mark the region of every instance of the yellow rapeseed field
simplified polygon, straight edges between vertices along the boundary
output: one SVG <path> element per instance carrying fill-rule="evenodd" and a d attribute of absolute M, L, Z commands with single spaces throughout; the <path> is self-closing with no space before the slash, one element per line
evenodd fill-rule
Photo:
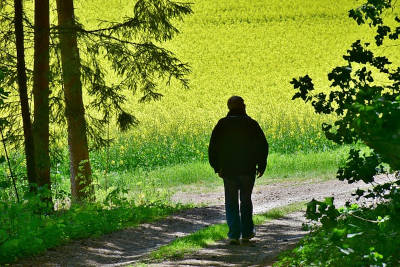
<path fill-rule="evenodd" d="M 161 92 L 165 95 L 162 101 L 148 104 L 137 104 L 137 98 L 132 97 L 129 104 L 134 113 L 141 120 L 141 126 L 129 133 L 146 139 L 156 135 L 199 135 L 208 134 L 218 119 L 226 114 L 226 99 L 232 95 L 241 95 L 246 101 L 249 115 L 258 120 L 271 139 L 298 137 L 310 131 L 318 131 L 323 120 L 314 114 L 310 108 L 300 101 L 291 101 L 294 90 L 289 82 L 292 78 L 307 74 L 314 78 L 316 87 L 328 89 L 327 73 L 335 66 L 346 63 L 340 58 L 352 42 L 360 38 L 366 39 L 370 30 L 365 27 L 360 27 L 353 21 L 347 17 L 348 10 L 357 6 L 360 2 L 349 0 L 330 1 L 326 0 L 297 0 L 283 1 L 277 0 L 231 1 L 195 0 L 193 4 L 194 14 L 186 18 L 179 26 L 181 34 L 166 46 L 174 51 L 184 62 L 188 62 L 192 68 L 192 73 L 189 77 L 191 89 L 187 91 L 174 85 L 168 88 L 162 87 Z M 77 12 L 84 24 L 96 23 L 96 19 L 116 20 L 132 12 L 133 1 L 123 0 L 106 1 L 94 0 L 92 1 L 78 1 Z"/>

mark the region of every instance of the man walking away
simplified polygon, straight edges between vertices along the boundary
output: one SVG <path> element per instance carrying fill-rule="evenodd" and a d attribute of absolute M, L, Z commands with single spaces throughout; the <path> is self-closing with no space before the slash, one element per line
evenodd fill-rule
<path fill-rule="evenodd" d="M 226 117 L 219 120 L 212 133 L 208 151 L 210 164 L 218 175 L 224 180 L 226 218 L 229 229 L 228 237 L 230 244 L 239 244 L 239 238 L 242 237 L 242 242 L 247 242 L 255 236 L 255 231 L 252 217 L 253 209 L 251 197 L 256 175 L 261 178 L 266 168 L 268 152 L 268 143 L 263 132 L 258 123 L 246 114 L 244 100 L 239 96 L 233 96 L 227 101 L 229 111 Z M 240 213 L 239 210 L 239 202 L 238 195 L 240 191 Z"/>

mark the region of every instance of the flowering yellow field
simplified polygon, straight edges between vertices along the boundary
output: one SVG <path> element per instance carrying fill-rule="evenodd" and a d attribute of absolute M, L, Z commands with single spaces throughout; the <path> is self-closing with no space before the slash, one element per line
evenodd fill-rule
<path fill-rule="evenodd" d="M 134 96 L 128 103 L 142 124 L 127 134 L 122 142 L 124 147 L 136 142 L 135 148 L 142 148 L 141 144 L 149 143 L 161 161 L 171 157 L 183 149 L 195 158 L 204 158 L 209 135 L 217 120 L 227 113 L 226 100 L 232 95 L 240 95 L 245 99 L 249 115 L 260 122 L 275 152 L 285 153 L 300 150 L 319 150 L 332 146 L 319 131 L 322 119 L 313 113 L 310 107 L 299 101 L 291 101 L 294 90 L 289 82 L 293 77 L 308 74 L 313 78 L 317 88 L 328 90 L 327 74 L 333 67 L 345 63 L 342 57 L 351 43 L 358 39 L 368 40 L 370 29 L 358 26 L 347 15 L 348 10 L 357 6 L 361 3 L 353 0 L 291 0 L 287 1 L 275 0 L 254 0 L 250 1 L 238 0 L 194 0 L 193 4 L 194 14 L 179 23 L 180 35 L 166 45 L 192 67 L 192 73 L 189 77 L 191 90 L 185 90 L 173 85 L 167 88 L 162 87 L 161 92 L 166 96 L 159 102 L 139 104 Z M 78 2 L 77 11 L 79 17 L 85 24 L 96 23 L 91 18 L 99 17 L 98 9 L 103 10 L 104 19 L 115 20 L 132 11 L 133 2 L 126 0 L 106 1 L 94 0 Z"/>
<path fill-rule="evenodd" d="M 133 98 L 131 104 L 142 124 L 138 132 L 155 131 L 161 133 L 202 133 L 210 130 L 217 120 L 226 113 L 226 101 L 229 96 L 236 94 L 243 96 L 247 103 L 249 115 L 260 121 L 266 131 L 271 135 L 284 131 L 292 131 L 294 136 L 319 124 L 319 120 L 302 102 L 290 101 L 293 91 L 289 82 L 293 77 L 309 73 L 316 79 L 321 86 L 327 87 L 326 75 L 330 69 L 338 64 L 347 47 L 355 40 L 366 35 L 366 31 L 362 32 L 347 16 L 347 11 L 352 7 L 357 6 L 357 2 L 349 0 L 333 1 L 326 0 L 318 1 L 263 1 L 235 1 L 225 0 L 221 1 L 201 0 L 193 3 L 194 14 L 188 17 L 179 27 L 181 33 L 167 46 L 179 55 L 181 59 L 192 66 L 191 89 L 186 91 L 174 86 L 161 90 L 166 95 L 161 102 L 146 104 L 138 104 Z M 113 19 L 121 15 L 120 4 L 128 1 L 116 0 L 104 9 L 105 19 Z M 83 3 L 76 10 L 95 10 L 96 3 L 105 1 L 84 1 L 93 3 Z M 130 12 L 131 4 L 121 12 Z M 99 13 L 93 13 L 93 17 L 99 17 Z M 84 19 L 82 14 L 79 19 Z"/>

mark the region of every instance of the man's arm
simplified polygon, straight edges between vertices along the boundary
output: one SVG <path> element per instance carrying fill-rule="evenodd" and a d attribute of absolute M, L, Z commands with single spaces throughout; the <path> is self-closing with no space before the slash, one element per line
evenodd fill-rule
<path fill-rule="evenodd" d="M 209 162 L 211 166 L 217 174 L 220 170 L 218 164 L 218 157 L 217 155 L 218 151 L 217 147 L 221 130 L 221 124 L 219 121 L 216 126 L 214 128 L 212 132 L 208 149 L 208 154 Z"/>
<path fill-rule="evenodd" d="M 267 159 L 269 151 L 269 145 L 267 141 L 264 133 L 258 123 L 255 124 L 257 124 L 256 131 L 256 136 L 257 160 L 257 177 L 261 177 L 264 173 L 267 165 Z"/>

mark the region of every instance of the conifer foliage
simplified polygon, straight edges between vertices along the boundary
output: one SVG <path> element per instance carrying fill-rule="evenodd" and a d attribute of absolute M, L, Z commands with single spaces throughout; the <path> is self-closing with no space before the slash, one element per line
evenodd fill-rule
<path fill-rule="evenodd" d="M 60 138 L 64 138 L 65 134 L 61 129 L 68 124 L 68 135 L 71 165 L 71 176 L 76 177 L 86 177 L 81 181 L 76 182 L 74 178 L 71 190 L 76 200 L 92 195 L 90 187 L 91 181 L 91 173 L 89 157 L 89 150 L 102 147 L 111 141 L 104 134 L 105 124 L 115 121 L 123 132 L 139 122 L 125 106 L 126 94 L 139 93 L 141 103 L 159 99 L 163 96 L 158 91 L 158 85 L 163 84 L 170 85 L 174 80 L 184 88 L 188 88 L 188 81 L 186 77 L 190 70 L 189 66 L 178 59 L 173 52 L 162 47 L 162 43 L 172 38 L 179 32 L 174 23 L 192 12 L 190 4 L 165 0 L 136 0 L 131 15 L 118 22 L 102 21 L 101 27 L 90 29 L 79 23 L 73 12 L 73 0 L 68 1 L 57 1 L 59 25 L 50 25 L 49 64 L 47 76 L 49 80 L 48 97 L 50 140 L 50 151 L 57 152 L 56 144 Z M 15 31 L 13 27 L 14 16 L 12 11 L 15 7 L 7 2 L 2 2 L 0 21 L 0 68 L 6 70 L 5 78 L 0 85 L 10 92 L 10 100 L 18 94 L 14 89 L 17 78 L 17 61 L 15 46 Z M 3 104 L 2 114 L 14 123 L 7 125 L 4 137 L 10 145 L 17 146 L 27 140 L 21 139 L 20 106 L 16 101 L 8 101 Z M 23 69 L 26 73 L 28 92 L 33 80 L 32 59 L 28 57 L 31 53 L 34 36 L 39 33 L 27 13 L 23 13 L 24 37 L 27 50 L 26 56 L 27 64 Z M 62 16 L 65 9 L 60 3 L 68 2 L 72 13 Z M 77 44 L 69 47 L 74 57 L 66 56 L 68 44 Z M 72 138 L 72 132 L 79 132 L 80 138 L 76 139 Z M 51 8 L 50 19 L 57 16 Z M 47 143 L 36 137 L 36 142 Z M 81 156 L 73 156 L 77 150 Z M 73 43 L 65 41 L 75 39 Z M 73 91 L 73 100 L 69 97 Z M 37 151 L 36 155 L 41 155 L 41 151 Z M 75 59 L 71 66 L 71 58 Z M 71 109 L 79 103 L 79 107 Z M 74 122 L 77 118 L 80 118 L 79 122 Z M 50 0 L 50 6 L 55 4 Z M 114 79 L 108 79 L 110 74 Z"/>

